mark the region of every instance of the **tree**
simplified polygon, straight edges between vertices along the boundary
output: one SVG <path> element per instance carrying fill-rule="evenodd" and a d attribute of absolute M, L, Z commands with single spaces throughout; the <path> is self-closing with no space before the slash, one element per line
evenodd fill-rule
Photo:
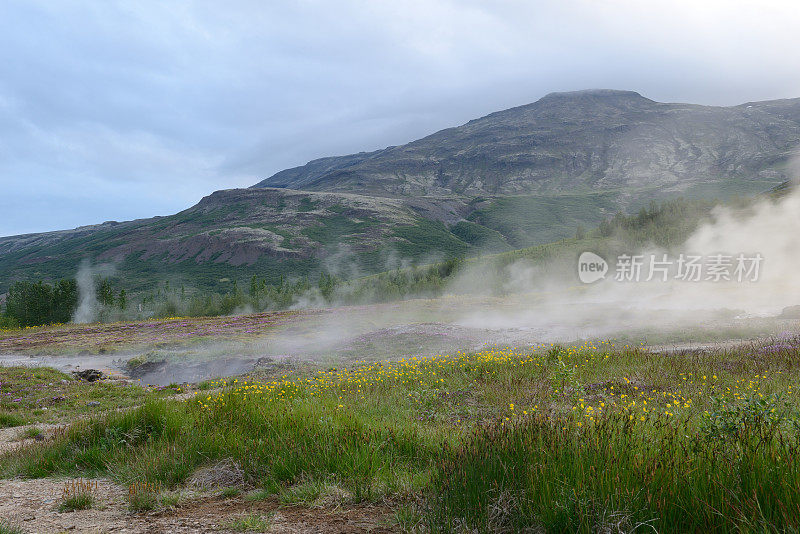
<path fill-rule="evenodd" d="M 599 226 L 599 232 L 602 237 L 608 237 L 612 235 L 613 229 L 611 221 L 607 220 L 603 220 Z"/>
<path fill-rule="evenodd" d="M 321 271 L 319 276 L 318 285 L 319 290 L 322 295 L 326 300 L 330 301 L 331 298 L 338 283 L 338 281 L 335 276 L 333 276 L 324 271 Z"/>
<path fill-rule="evenodd" d="M 120 310 L 125 310 L 127 306 L 127 298 L 125 288 L 121 289 L 119 295 L 118 294 L 117 304 Z"/>
<path fill-rule="evenodd" d="M 53 296 L 51 316 L 49 322 L 62 323 L 66 323 L 71 321 L 77 307 L 78 301 L 78 289 L 76 280 L 72 279 L 63 279 L 56 283 L 53 290 Z"/>
<path fill-rule="evenodd" d="M 254 274 L 251 279 L 249 293 L 251 298 L 255 299 L 258 297 L 259 289 L 259 282 L 257 277 L 258 276 Z"/>
<path fill-rule="evenodd" d="M 12 319 L 21 326 L 33 326 L 54 323 L 65 323 L 70 321 L 77 305 L 78 297 L 77 285 L 75 280 L 61 280 L 52 286 L 42 281 L 34 282 L 17 282 L 10 287 L 6 300 L 6 315 Z"/>
<path fill-rule="evenodd" d="M 115 300 L 113 288 L 108 280 L 104 278 L 100 280 L 97 289 L 97 296 L 98 300 L 102 305 L 107 306 L 113 306 Z"/>
<path fill-rule="evenodd" d="M 51 314 L 52 302 L 52 288 L 41 281 L 35 283 L 27 282 L 17 282 L 10 287 L 7 298 L 7 314 L 16 319 L 20 326 L 33 326 L 48 323 Z"/>

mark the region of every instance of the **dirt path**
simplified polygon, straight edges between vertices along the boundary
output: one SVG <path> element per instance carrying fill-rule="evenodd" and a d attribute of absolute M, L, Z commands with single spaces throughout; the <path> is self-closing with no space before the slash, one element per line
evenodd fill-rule
<path fill-rule="evenodd" d="M 31 533 L 52 533 L 69 531 L 90 533 L 111 532 L 148 532 L 145 520 L 128 514 L 125 497 L 125 490 L 105 479 L 97 479 L 96 504 L 88 510 L 61 513 L 57 511 L 65 485 L 65 481 L 48 479 L 24 480 L 0 480 L 0 518 Z"/>
<path fill-rule="evenodd" d="M 161 516 L 152 518 L 152 526 L 160 529 L 153 532 L 176 533 L 203 532 L 231 532 L 224 527 L 232 520 L 253 514 L 266 518 L 270 528 L 265 532 L 286 534 L 291 533 L 365 533 L 380 534 L 398 531 L 393 522 L 393 507 L 383 504 L 365 504 L 324 507 L 300 505 L 281 505 L 274 499 L 257 502 L 246 502 L 242 499 L 231 499 L 213 498 L 191 503 Z"/>
<path fill-rule="evenodd" d="M 22 527 L 25 532 L 41 534 L 70 532 L 83 533 L 120 533 L 143 534 L 147 533 L 182 534 L 201 532 L 233 532 L 228 527 L 237 519 L 251 515 L 262 516 L 269 528 L 263 532 L 278 533 L 371 533 L 379 534 L 397 531 L 392 522 L 393 510 L 389 505 L 360 504 L 339 506 L 328 508 L 294 505 L 281 505 L 274 499 L 247 503 L 242 497 L 226 499 L 216 496 L 202 496 L 165 512 L 144 514 L 130 514 L 127 508 L 126 489 L 106 479 L 92 479 L 98 484 L 92 509 L 67 512 L 58 511 L 66 481 L 50 479 L 22 480 L 0 480 L 0 518 L 11 524 Z"/>

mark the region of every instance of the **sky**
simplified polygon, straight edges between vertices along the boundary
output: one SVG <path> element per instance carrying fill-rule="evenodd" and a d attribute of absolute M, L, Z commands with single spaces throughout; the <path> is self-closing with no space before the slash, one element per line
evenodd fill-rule
<path fill-rule="evenodd" d="M 0 236 L 61 229 L 102 222 L 166 215 L 185 209 L 215 190 L 249 186 L 283 169 L 304 164 L 311 159 L 395 146 L 498 110 L 533 102 L 550 92 L 595 88 L 630 89 L 658 101 L 727 105 L 766 99 L 800 97 L 800 12 L 791 1 L 635 0 L 419 0 L 221 1 L 139 0 L 129 1 L 3 0 L 0 4 Z"/>

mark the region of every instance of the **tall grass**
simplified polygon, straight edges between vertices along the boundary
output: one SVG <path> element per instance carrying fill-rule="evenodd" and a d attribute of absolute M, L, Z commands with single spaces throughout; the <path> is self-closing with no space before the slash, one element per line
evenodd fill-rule
<path fill-rule="evenodd" d="M 73 427 L 67 436 L 52 446 L 38 448 L 13 460 L 11 469 L 27 477 L 40 477 L 69 472 L 96 473 L 109 472 L 122 481 L 141 480 L 172 487 L 185 481 L 198 467 L 224 459 L 231 459 L 244 469 L 251 484 L 263 487 L 286 485 L 306 476 L 325 478 L 334 477 L 358 500 L 373 499 L 389 490 L 398 490 L 395 481 L 406 479 L 402 473 L 420 470 L 439 444 L 413 432 L 407 432 L 368 423 L 361 415 L 306 403 L 297 404 L 260 402 L 231 396 L 225 404 L 209 414 L 196 404 L 153 401 L 129 413 L 111 415 L 106 420 Z"/>
<path fill-rule="evenodd" d="M 797 434 L 789 436 L 763 428 L 748 428 L 747 436 L 734 443 L 700 437 L 687 421 L 658 416 L 644 421 L 617 413 L 598 418 L 592 426 L 577 427 L 571 422 L 536 415 L 509 427 L 495 425 L 478 431 L 465 443 L 449 451 L 439 465 L 428 505 L 427 523 L 432 532 L 453 532 L 463 527 L 488 532 L 540 529 L 550 532 L 632 531 L 642 527 L 660 532 L 758 531 L 800 528 L 800 472 L 795 458 L 798 450 Z"/>
<path fill-rule="evenodd" d="M 316 500 L 328 489 L 349 501 L 388 499 L 405 504 L 404 524 L 422 523 L 431 532 L 544 530 L 553 532 L 655 529 L 660 532 L 705 531 L 760 531 L 800 529 L 800 468 L 796 462 L 800 432 L 797 394 L 792 387 L 798 379 L 799 339 L 784 339 L 780 344 L 713 353 L 655 354 L 629 347 L 587 343 L 578 347 L 542 347 L 531 352 L 505 349 L 376 363 L 265 382 L 230 381 L 223 390 L 203 390 L 187 402 L 155 400 L 127 413 L 111 413 L 100 420 L 79 423 L 51 443 L 38 444 L 1 459 L 4 474 L 40 477 L 55 474 L 106 474 L 133 487 L 157 488 L 151 494 L 188 483 L 199 468 L 234 464 L 249 485 L 280 494 L 285 501 Z M 413 508 L 422 515 L 411 519 Z"/>

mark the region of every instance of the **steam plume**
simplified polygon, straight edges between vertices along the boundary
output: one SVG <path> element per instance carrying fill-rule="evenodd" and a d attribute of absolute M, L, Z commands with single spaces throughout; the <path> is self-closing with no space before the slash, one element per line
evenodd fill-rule
<path fill-rule="evenodd" d="M 95 277 L 98 275 L 107 275 L 113 273 L 114 269 L 112 265 L 106 264 L 93 267 L 88 259 L 84 259 L 81 264 L 76 275 L 76 280 L 78 288 L 78 306 L 73 316 L 73 323 L 83 324 L 95 322 L 99 319 L 100 305 L 97 299 L 95 283 Z"/>

